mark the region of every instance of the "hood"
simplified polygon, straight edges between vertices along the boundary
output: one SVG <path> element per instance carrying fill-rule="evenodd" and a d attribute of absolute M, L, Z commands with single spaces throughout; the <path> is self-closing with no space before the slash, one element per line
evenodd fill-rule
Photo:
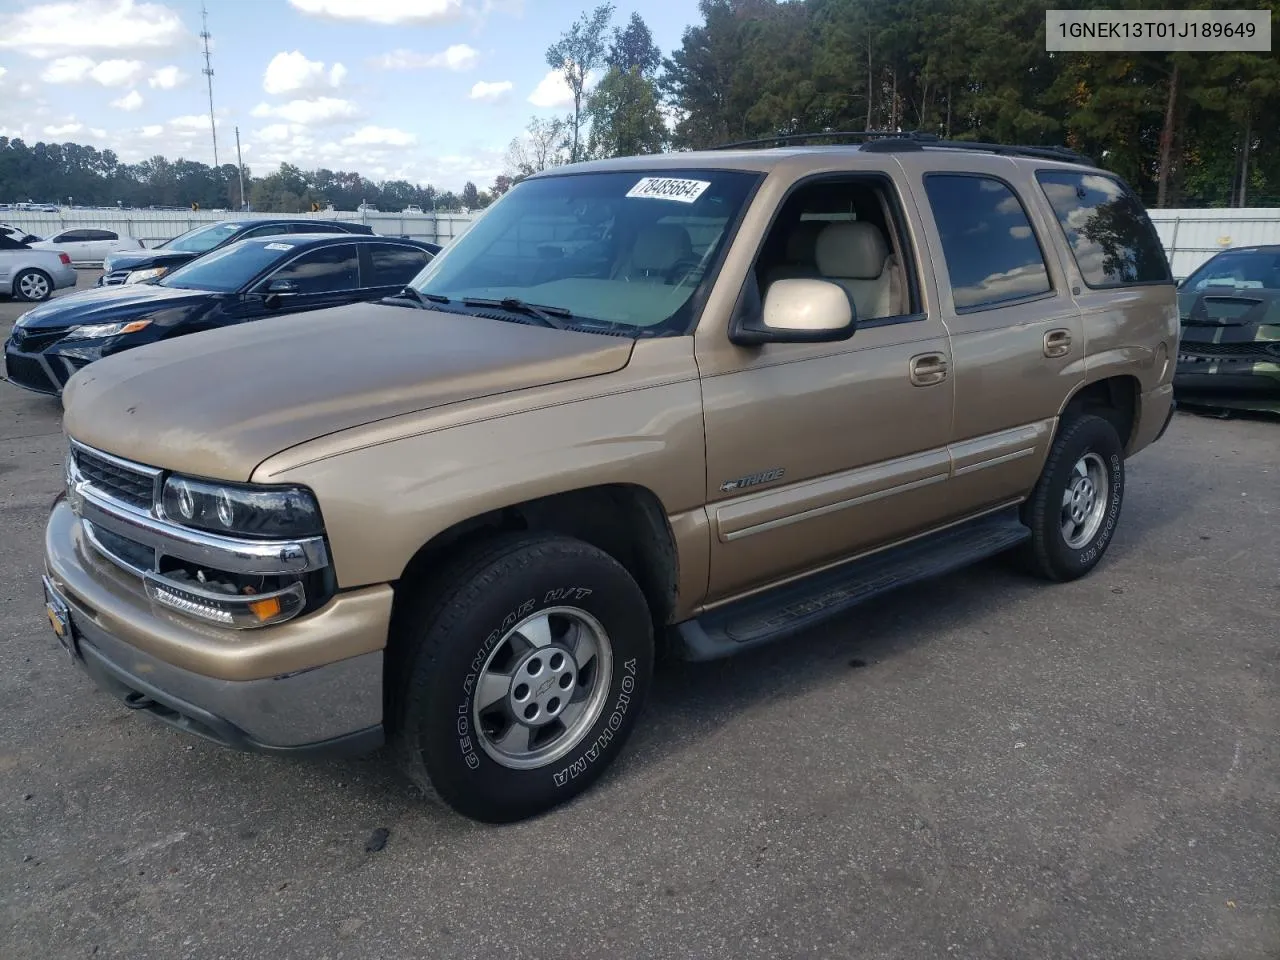
<path fill-rule="evenodd" d="M 187 262 L 195 258 L 199 254 L 155 248 L 155 250 L 117 251 L 110 254 L 104 260 L 104 272 L 111 272 L 124 269 L 132 270 L 155 266 L 179 264 Z"/>
<path fill-rule="evenodd" d="M 1244 288 L 1237 290 L 1219 288 L 1198 292 L 1180 292 L 1179 299 L 1182 326 L 1181 337 L 1182 342 L 1243 343 L 1258 341 L 1269 342 L 1280 340 L 1280 289 L 1258 288 Z"/>
<path fill-rule="evenodd" d="M 112 322 L 140 318 L 161 308 L 181 305 L 185 302 L 202 301 L 216 295 L 206 291 L 162 287 L 150 284 L 132 284 L 88 289 L 50 300 L 24 313 L 14 325 L 27 330 L 55 330 L 77 325 Z"/>
<path fill-rule="evenodd" d="M 603 335 L 563 331 L 479 317 L 366 303 L 280 317 L 159 342 L 99 360 L 73 376 L 63 392 L 64 428 L 75 439 L 128 459 L 211 478 L 245 482 L 260 462 L 288 448 L 334 432 L 391 417 L 498 394 L 618 371 L 628 364 L 634 341 Z"/>

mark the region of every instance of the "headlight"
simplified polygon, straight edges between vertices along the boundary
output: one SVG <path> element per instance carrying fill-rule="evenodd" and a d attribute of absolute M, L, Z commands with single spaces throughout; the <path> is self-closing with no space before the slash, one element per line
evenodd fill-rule
<path fill-rule="evenodd" d="M 124 334 L 134 333 L 144 329 L 151 324 L 152 320 L 138 320 L 134 321 L 76 326 L 71 328 L 65 335 L 64 339 L 87 339 L 102 338 Z"/>
<path fill-rule="evenodd" d="M 163 486 L 162 505 L 164 515 L 173 522 L 213 532 L 256 538 L 295 538 L 319 535 L 323 530 L 318 504 L 310 492 L 297 486 L 264 487 L 204 481 L 175 475 L 168 478 Z"/>
<path fill-rule="evenodd" d="M 124 280 L 124 284 L 134 284 L 163 276 L 168 270 L 164 267 L 154 267 L 130 272 Z"/>

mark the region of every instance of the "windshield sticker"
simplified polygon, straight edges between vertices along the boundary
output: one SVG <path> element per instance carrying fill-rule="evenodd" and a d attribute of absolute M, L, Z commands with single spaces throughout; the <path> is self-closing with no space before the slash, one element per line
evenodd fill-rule
<path fill-rule="evenodd" d="M 287 251 L 293 249 L 293 245 L 284 243 L 274 242 L 265 245 L 265 249 L 270 250 L 274 250 Z"/>
<path fill-rule="evenodd" d="M 643 198 L 669 200 L 684 203 L 693 203 L 710 185 L 709 181 L 670 178 L 646 177 L 637 182 L 626 194 L 626 198 Z"/>

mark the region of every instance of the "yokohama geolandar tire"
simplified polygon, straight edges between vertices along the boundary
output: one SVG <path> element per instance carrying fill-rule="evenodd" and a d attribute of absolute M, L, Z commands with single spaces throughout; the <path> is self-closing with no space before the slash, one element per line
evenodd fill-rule
<path fill-rule="evenodd" d="M 1023 510 L 1023 518 L 1033 535 L 1020 554 L 1024 567 L 1036 575 L 1054 581 L 1069 581 L 1085 575 L 1101 560 L 1114 534 L 1123 502 L 1125 479 L 1124 456 L 1120 438 L 1110 422 L 1094 415 L 1081 415 L 1064 424 L 1056 437 L 1039 480 Z"/>
<path fill-rule="evenodd" d="M 651 680 L 654 652 L 652 618 L 641 590 L 622 565 L 603 552 L 580 541 L 553 535 L 519 535 L 488 542 L 429 579 L 421 595 L 410 600 L 397 620 L 400 677 L 393 692 L 394 744 L 403 770 L 423 790 L 469 818 L 494 823 L 519 820 L 557 806 L 586 789 L 619 754 L 636 721 Z"/>

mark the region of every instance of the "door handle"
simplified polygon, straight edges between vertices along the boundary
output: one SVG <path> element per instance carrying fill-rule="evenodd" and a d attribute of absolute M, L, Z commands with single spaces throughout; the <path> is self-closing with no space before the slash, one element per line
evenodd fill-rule
<path fill-rule="evenodd" d="M 1045 333 L 1043 339 L 1043 355 L 1049 358 L 1056 358 L 1064 356 L 1070 352 L 1071 344 L 1071 336 L 1070 331 L 1063 329 L 1055 329 Z"/>
<path fill-rule="evenodd" d="M 910 362 L 910 379 L 912 384 L 916 386 L 925 386 L 939 383 L 946 379 L 948 371 L 948 365 L 946 357 L 940 353 L 932 353 L 914 356 Z"/>

